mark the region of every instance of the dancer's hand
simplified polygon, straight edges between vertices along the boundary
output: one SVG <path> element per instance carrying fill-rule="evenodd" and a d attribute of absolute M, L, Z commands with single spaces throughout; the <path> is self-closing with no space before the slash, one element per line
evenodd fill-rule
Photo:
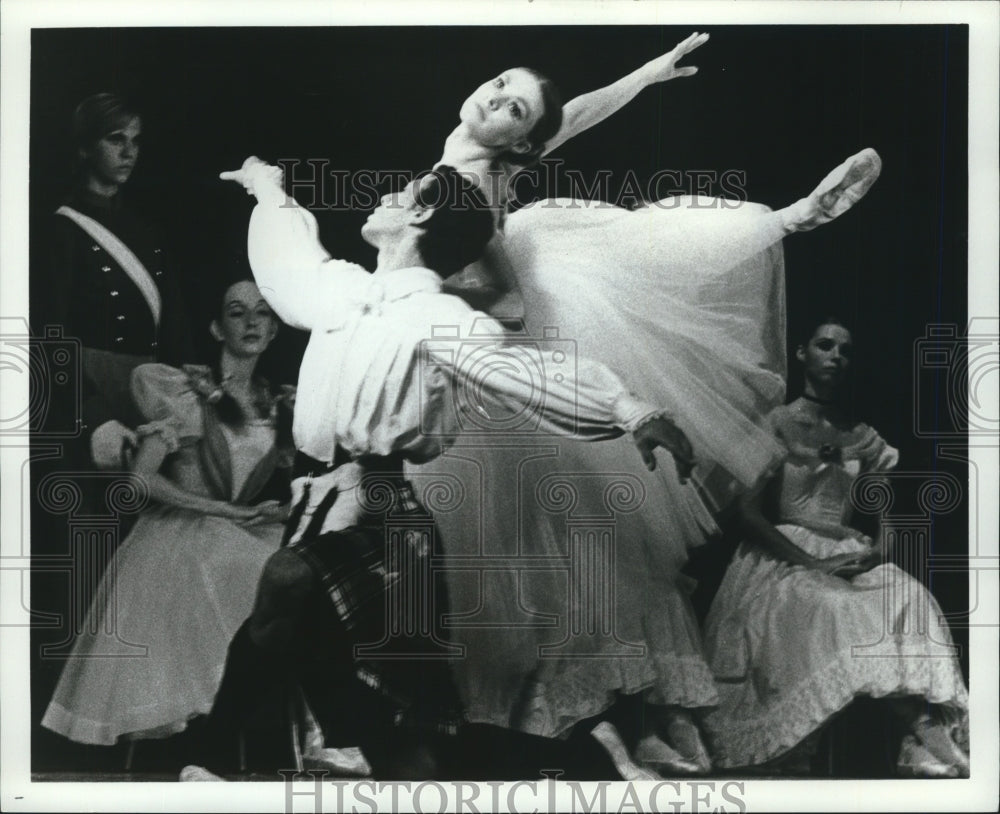
<path fill-rule="evenodd" d="M 653 84 L 681 77 L 687 77 L 696 74 L 699 68 L 693 66 L 677 67 L 676 63 L 689 53 L 708 41 L 709 34 L 695 32 L 680 43 L 671 51 L 647 63 L 640 69 L 645 75 L 647 84 Z"/>
<path fill-rule="evenodd" d="M 250 507 L 257 510 L 257 516 L 260 521 L 265 522 L 273 521 L 276 522 L 284 522 L 288 516 L 289 504 L 282 504 L 276 500 L 268 500 Z"/>
<path fill-rule="evenodd" d="M 838 555 L 818 560 L 814 567 L 818 570 L 831 576 L 838 576 L 848 580 L 871 569 L 872 565 L 867 563 L 868 552 L 852 552 Z"/>
<path fill-rule="evenodd" d="M 283 188 L 283 172 L 281 168 L 268 164 L 255 156 L 249 156 L 239 170 L 220 172 L 219 179 L 224 180 L 234 181 L 240 184 L 246 189 L 248 194 L 254 195 L 259 201 L 280 196 L 283 201 L 285 194 Z"/>
<path fill-rule="evenodd" d="M 219 501 L 214 511 L 209 512 L 243 524 L 250 524 L 259 521 L 262 517 L 261 513 L 258 506 L 245 506 Z"/>
<path fill-rule="evenodd" d="M 695 463 L 692 447 L 686 435 L 668 418 L 659 416 L 641 425 L 633 434 L 634 441 L 648 469 L 653 472 L 657 466 L 654 451 L 657 447 L 663 447 L 674 457 L 679 479 L 683 485 L 687 482 Z"/>

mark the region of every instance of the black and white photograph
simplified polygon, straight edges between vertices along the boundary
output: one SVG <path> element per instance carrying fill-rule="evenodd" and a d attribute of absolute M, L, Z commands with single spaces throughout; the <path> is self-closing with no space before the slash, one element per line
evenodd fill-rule
<path fill-rule="evenodd" d="M 0 214 L 1 796 L 5 810 L 544 811 L 996 810 L 998 798 L 998 373 L 998 114 L 1000 3 L 366 2 L 79 4 L 9 0 L 3 6 Z"/>

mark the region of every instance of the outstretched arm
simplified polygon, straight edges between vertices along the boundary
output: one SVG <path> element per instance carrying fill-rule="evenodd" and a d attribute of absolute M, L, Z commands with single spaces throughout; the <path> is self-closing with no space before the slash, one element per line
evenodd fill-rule
<path fill-rule="evenodd" d="M 548 154 L 570 139 L 607 118 L 622 108 L 647 86 L 672 79 L 694 75 L 698 69 L 692 66 L 678 68 L 676 63 L 689 53 L 710 39 L 708 34 L 695 32 L 676 46 L 673 50 L 651 61 L 610 85 L 592 92 L 575 97 L 563 106 L 563 125 L 555 136 L 547 142 L 543 155 Z"/>
<path fill-rule="evenodd" d="M 616 374 L 599 362 L 574 356 L 572 344 L 552 340 L 530 341 L 522 345 L 515 336 L 504 339 L 503 327 L 485 315 L 472 313 L 461 336 L 472 339 L 457 346 L 454 339 L 424 342 L 423 351 L 430 364 L 452 376 L 457 410 L 468 415 L 502 421 L 517 415 L 533 414 L 539 422 L 539 431 L 589 441 L 600 441 L 631 433 L 647 469 L 656 469 L 655 448 L 662 447 L 674 457 L 680 482 L 685 483 L 695 463 L 689 439 L 657 406 L 635 397 Z M 471 338 L 493 334 L 497 342 Z"/>
<path fill-rule="evenodd" d="M 319 323 L 330 321 L 344 303 L 350 299 L 348 288 L 353 285 L 366 285 L 370 275 L 360 266 L 331 258 L 321 244 L 315 217 L 284 192 L 282 170 L 250 156 L 239 170 L 220 173 L 220 179 L 238 182 L 259 201 L 251 216 L 248 232 L 248 259 L 260 291 L 282 321 L 296 328 L 310 330 Z"/>

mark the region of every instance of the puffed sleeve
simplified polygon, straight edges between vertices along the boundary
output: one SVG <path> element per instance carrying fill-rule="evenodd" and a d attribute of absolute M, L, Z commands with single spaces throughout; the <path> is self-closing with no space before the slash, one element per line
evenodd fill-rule
<path fill-rule="evenodd" d="M 889 445 L 874 429 L 867 425 L 863 425 L 859 428 L 861 432 L 861 437 L 858 443 L 849 451 L 845 450 L 845 457 L 857 457 L 861 462 L 862 470 L 868 472 L 886 472 L 895 468 L 899 459 L 899 453 L 897 449 Z"/>
<path fill-rule="evenodd" d="M 174 452 L 180 447 L 197 441 L 202 435 L 202 411 L 197 394 L 192 388 L 187 374 L 183 371 L 163 364 L 145 364 L 138 367 L 132 372 L 131 387 L 136 406 L 147 422 L 135 429 L 140 438 L 155 434 L 159 435 L 167 445 L 169 452 Z"/>

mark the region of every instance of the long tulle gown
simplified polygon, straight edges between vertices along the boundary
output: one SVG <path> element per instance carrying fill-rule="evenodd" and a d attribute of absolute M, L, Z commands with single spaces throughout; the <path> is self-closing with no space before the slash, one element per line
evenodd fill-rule
<path fill-rule="evenodd" d="M 41 724 L 80 743 L 111 745 L 122 739 L 165 737 L 185 729 L 190 718 L 210 712 L 221 678 L 230 640 L 250 612 L 265 561 L 279 546 L 283 526 L 274 522 L 249 525 L 172 506 L 157 505 L 144 510 L 104 578 L 83 630 L 77 639 Z M 149 423 L 139 428 L 140 434 L 159 434 L 172 450 L 170 478 L 187 491 L 245 504 L 262 488 L 278 462 L 273 419 L 253 421 L 237 432 L 215 420 L 184 371 L 163 365 L 143 365 L 132 374 L 132 389 L 136 404 Z"/>
<path fill-rule="evenodd" d="M 509 216 L 487 259 L 517 283 L 525 306 L 524 330 L 539 341 L 553 364 L 570 364 L 575 355 L 605 362 L 639 395 L 664 407 L 690 438 L 699 461 L 694 482 L 681 487 L 669 456 L 659 452 L 659 469 L 647 472 L 630 438 L 588 444 L 532 434 L 530 412 L 486 422 L 470 416 L 472 430 L 439 460 L 414 472 L 417 479 L 437 477 L 459 485 L 462 499 L 436 514 L 452 564 L 448 576 L 452 602 L 451 632 L 466 651 L 455 667 L 469 718 L 552 736 L 611 705 L 617 694 L 648 690 L 648 701 L 694 708 L 713 706 L 718 699 L 689 600 L 690 579 L 681 573 L 689 551 L 717 531 L 711 513 L 776 463 L 781 449 L 759 423 L 783 399 L 785 377 L 783 256 L 780 241 L 787 231 L 780 215 L 760 205 L 704 198 L 674 198 L 629 211 L 606 204 L 559 199 L 536 203 Z"/>
<path fill-rule="evenodd" d="M 743 542 L 733 558 L 706 620 L 705 644 L 719 685 L 720 705 L 707 716 L 705 724 L 716 767 L 750 766 L 772 761 L 795 748 L 856 697 L 919 696 L 942 707 L 945 719 L 962 731 L 967 725 L 968 697 L 949 630 L 933 597 L 921 584 L 895 565 L 887 562 L 848 581 L 776 559 L 755 546 Z M 865 550 L 872 542 L 850 526 L 852 485 L 859 474 L 883 472 L 895 467 L 898 455 L 873 429 L 862 423 L 843 435 L 834 455 L 819 453 L 826 438 L 806 412 L 792 405 L 778 409 L 771 420 L 787 446 L 787 457 L 780 472 L 777 528 L 799 547 L 818 559 Z"/>

